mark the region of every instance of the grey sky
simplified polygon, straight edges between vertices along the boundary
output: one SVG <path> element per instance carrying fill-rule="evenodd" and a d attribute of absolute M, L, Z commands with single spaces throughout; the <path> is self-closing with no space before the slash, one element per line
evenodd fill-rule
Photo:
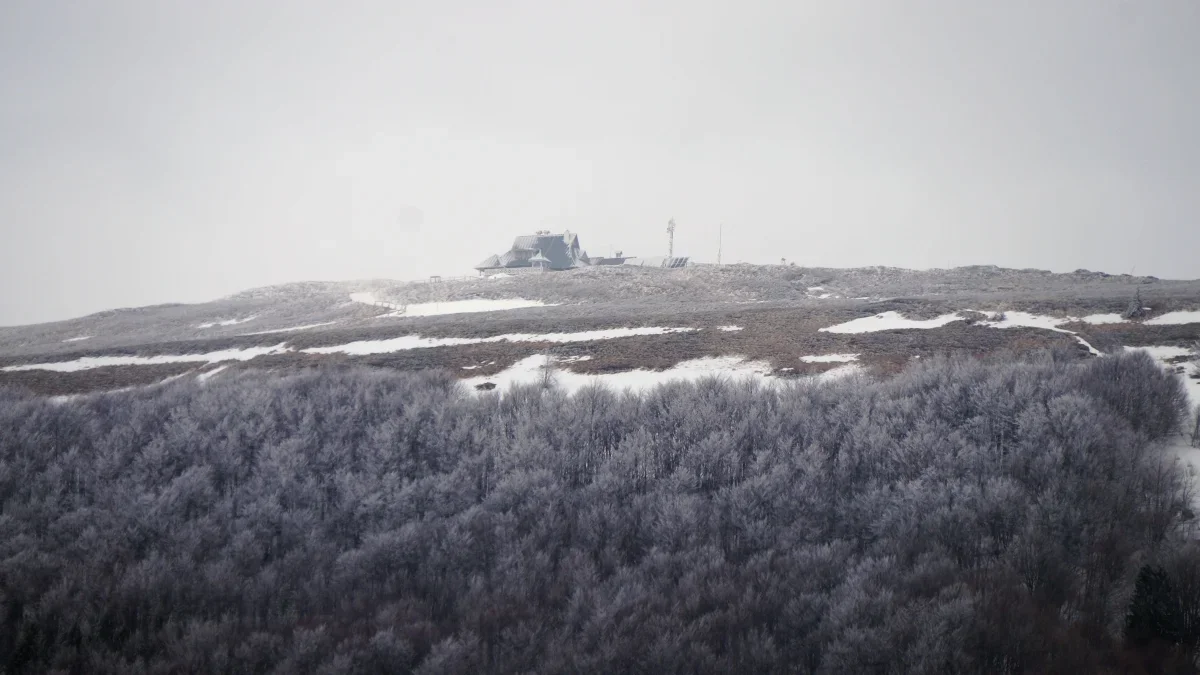
<path fill-rule="evenodd" d="M 575 230 L 590 253 L 665 254 L 665 220 L 678 221 L 677 253 L 715 260 L 718 224 L 725 223 L 725 260 L 833 266 L 886 265 L 922 268 L 980 264 L 1200 278 L 1200 3 L 1195 0 L 850 0 L 717 3 L 710 0 L 342 1 L 7 0 L 0 10 L 0 325 L 59 319 L 112 307 L 210 299 L 257 285 L 303 280 L 469 274 L 471 265 L 509 245 L 514 234 L 541 228 Z"/>

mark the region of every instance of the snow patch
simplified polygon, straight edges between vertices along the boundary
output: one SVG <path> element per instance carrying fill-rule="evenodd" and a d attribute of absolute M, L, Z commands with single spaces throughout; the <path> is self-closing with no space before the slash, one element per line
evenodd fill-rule
<path fill-rule="evenodd" d="M 394 310 L 392 312 L 380 315 L 375 318 L 393 318 L 435 316 L 464 313 L 475 313 L 501 311 L 534 307 L 557 306 L 539 301 L 518 298 L 502 299 L 475 299 L 440 302 L 420 303 L 404 305 L 379 300 L 373 292 L 358 292 L 349 294 L 351 301 Z"/>
<path fill-rule="evenodd" d="M 1196 323 L 1200 323 L 1200 310 L 1194 310 L 1192 311 L 1176 311 L 1146 320 L 1143 324 L 1150 325 L 1176 325 Z"/>
<path fill-rule="evenodd" d="M 1171 437 L 1163 450 L 1176 461 L 1184 465 L 1184 470 L 1195 483 L 1200 477 L 1200 449 L 1192 446 L 1187 435 L 1182 434 Z M 1193 503 L 1200 503 L 1200 494 L 1193 498 Z"/>
<path fill-rule="evenodd" d="M 711 376 L 722 376 L 737 380 L 756 380 L 764 384 L 772 381 L 770 364 L 762 362 L 751 362 L 740 356 L 708 357 L 682 362 L 667 370 L 655 371 L 640 369 L 615 373 L 583 374 L 551 368 L 547 374 L 547 357 L 538 355 L 522 359 L 495 376 L 470 378 L 462 382 L 473 390 L 476 385 L 491 382 L 502 391 L 516 385 L 538 383 L 548 376 L 558 386 L 572 394 L 589 385 L 599 384 L 617 391 L 628 391 L 639 393 L 668 382 L 683 381 L 695 381 Z"/>
<path fill-rule="evenodd" d="M 285 328 L 259 331 L 255 332 L 241 334 L 241 336 L 252 336 L 278 333 L 300 331 L 323 326 L 332 325 L 338 323 L 337 321 L 324 322 L 304 325 Z"/>
<path fill-rule="evenodd" d="M 793 380 L 773 377 L 771 364 L 760 361 L 750 361 L 740 356 L 706 357 L 682 362 L 661 372 L 642 369 L 614 373 L 592 374 L 575 373 L 550 367 L 545 356 L 539 355 L 522 359 L 495 376 L 479 376 L 461 380 L 473 392 L 478 384 L 493 383 L 499 392 L 521 384 L 535 384 L 548 380 L 572 395 L 586 386 L 598 384 L 614 390 L 641 393 L 663 384 L 683 381 L 692 382 L 714 376 L 725 378 L 737 382 L 755 381 L 766 386 L 776 386 Z M 832 381 L 861 371 L 859 364 L 847 364 L 813 377 L 818 381 Z"/>
<path fill-rule="evenodd" d="M 1043 329 L 1071 335 L 1080 344 L 1087 348 L 1090 353 L 1098 357 L 1103 354 L 1075 332 L 1057 327 L 1075 320 L 1071 318 L 1060 318 L 1015 311 L 1005 313 L 1004 320 L 981 322 L 982 325 L 996 328 L 1029 327 Z M 996 313 L 988 313 L 990 317 L 994 317 Z"/>
<path fill-rule="evenodd" d="M 1072 334 L 1073 338 L 1080 344 L 1086 348 L 1092 355 L 1097 356 L 1102 356 L 1102 352 L 1101 352 L 1083 338 L 1073 333 Z"/>
<path fill-rule="evenodd" d="M 646 327 L 596 330 L 570 333 L 528 334 L 508 334 L 485 338 L 441 338 L 410 335 L 383 340 L 359 341 L 337 346 L 308 348 L 301 351 L 316 354 L 343 353 L 351 355 L 371 355 L 416 349 L 504 342 L 519 343 L 538 342 L 567 343 L 614 339 L 624 337 L 661 335 L 694 332 L 694 328 Z"/>
<path fill-rule="evenodd" d="M 1125 346 L 1124 351 L 1143 351 L 1147 353 L 1165 368 L 1175 369 L 1179 364 L 1172 364 L 1167 361 L 1186 356 L 1191 356 L 1195 354 L 1192 349 L 1173 346 L 1156 346 L 1134 347 Z M 1183 372 L 1178 374 L 1190 398 L 1190 407 L 1193 411 L 1200 403 L 1200 380 L 1193 377 L 1200 365 L 1194 362 L 1183 364 Z"/>
<path fill-rule="evenodd" d="M 1094 325 L 1126 323 L 1125 319 L 1120 314 L 1110 313 L 1108 314 L 1094 314 L 1082 317 L 1080 320 L 1083 322 Z"/>
<path fill-rule="evenodd" d="M 1032 314 L 1025 312 L 1013 311 L 1006 312 L 1003 319 L 981 322 L 984 325 L 996 328 L 1031 327 L 1068 333 L 1070 332 L 1058 328 L 1059 325 L 1070 322 L 1070 318 L 1061 318 Z M 987 313 L 990 319 L 996 317 L 995 313 Z"/>
<path fill-rule="evenodd" d="M 841 362 L 846 363 L 858 360 L 859 354 L 855 353 L 849 353 L 845 354 L 832 354 L 804 356 L 800 357 L 800 360 L 806 363 L 824 363 Z"/>
<path fill-rule="evenodd" d="M 81 398 L 92 395 L 102 395 L 132 391 L 143 387 L 148 388 L 159 386 L 181 378 L 189 374 L 194 371 L 188 371 L 183 373 L 177 374 L 147 385 L 137 385 L 93 392 L 86 394 L 79 394 L 59 395 L 48 397 L 46 401 L 56 405 L 62 405 Z"/>
<path fill-rule="evenodd" d="M 733 325 L 727 325 L 723 326 L 717 326 L 718 330 L 725 332 L 733 332 L 742 331 L 744 327 Z"/>
<path fill-rule="evenodd" d="M 373 292 L 356 292 L 349 295 L 351 301 L 353 302 L 386 308 L 394 310 L 403 310 L 402 306 L 392 303 L 382 301 L 377 298 Z"/>
<path fill-rule="evenodd" d="M 1164 450 L 1177 461 L 1183 463 L 1187 471 L 1195 481 L 1200 478 L 1200 449 L 1190 446 L 1190 427 L 1185 433 L 1172 436 Z M 1175 371 L 1179 364 L 1170 364 L 1167 360 L 1195 354 L 1191 349 L 1172 346 L 1157 346 L 1135 347 L 1125 346 L 1124 351 L 1145 351 L 1163 367 Z M 1200 403 L 1200 381 L 1191 375 L 1200 373 L 1200 364 L 1193 362 L 1184 365 L 1183 372 L 1177 373 L 1187 392 L 1190 400 L 1189 409 L 1194 410 Z M 1195 499 L 1200 506 L 1200 493 Z"/>
<path fill-rule="evenodd" d="M 1055 317 L 1018 311 L 1006 312 L 1003 319 L 995 320 L 1001 313 L 993 311 L 978 311 L 988 317 L 989 321 L 980 322 L 981 325 L 997 328 L 1030 327 L 1075 334 L 1059 327 L 1064 324 L 1081 321 L 1092 325 L 1122 323 L 1126 321 L 1117 314 L 1093 314 L 1081 318 L 1071 317 Z M 875 316 L 858 319 L 835 326 L 819 329 L 823 331 L 842 333 L 858 333 L 898 329 L 921 328 L 937 328 L 964 318 L 958 313 L 947 314 L 925 321 L 906 319 L 896 311 L 889 311 Z"/>
<path fill-rule="evenodd" d="M 904 318 L 901 314 L 895 311 L 888 311 L 874 316 L 860 318 L 833 326 L 819 329 L 820 332 L 841 333 L 861 333 L 901 329 L 931 329 L 941 327 L 953 322 L 964 320 L 956 313 L 947 314 L 928 320 L 913 320 Z"/>
<path fill-rule="evenodd" d="M 1143 351 L 1147 353 L 1162 364 L 1166 365 L 1167 360 L 1191 355 L 1193 353 L 1191 349 L 1183 347 L 1171 346 L 1154 346 L 1132 347 L 1128 347 L 1123 348 L 1127 351 Z"/>
<path fill-rule="evenodd" d="M 816 376 L 817 380 L 823 382 L 827 382 L 839 379 L 862 372 L 865 370 L 860 364 L 853 363 L 849 363 L 826 371 Z"/>
<path fill-rule="evenodd" d="M 200 374 L 197 376 L 197 380 L 201 382 L 205 381 L 209 379 L 224 370 L 228 368 L 228 364 L 224 365 L 221 365 L 214 369 Z"/>
<path fill-rule="evenodd" d="M 396 312 L 394 316 L 410 317 L 446 315 L 451 314 L 501 311 L 534 307 L 557 306 L 546 304 L 540 301 L 516 298 L 493 300 L 481 299 L 415 304 L 411 304 Z"/>
<path fill-rule="evenodd" d="M 62 340 L 61 342 L 65 343 L 76 342 L 91 339 L 92 336 L 79 336 Z"/>
<path fill-rule="evenodd" d="M 818 329 L 823 332 L 840 333 L 860 333 L 900 329 L 930 329 L 937 328 L 965 319 L 958 313 L 951 313 L 927 320 L 911 320 L 894 311 L 888 311 L 874 316 L 857 319 L 830 327 Z M 1084 346 L 1094 355 L 1101 355 L 1099 351 L 1074 332 L 1058 327 L 1077 319 L 1046 316 L 1017 311 L 1007 312 L 999 319 L 1000 313 L 993 311 L 978 311 L 989 319 L 976 325 L 1001 329 L 1020 327 L 1038 328 L 1072 335 L 1075 340 Z"/>
<path fill-rule="evenodd" d="M 217 326 L 230 326 L 248 322 L 257 318 L 257 315 L 241 319 L 218 320 L 213 322 L 199 324 L 196 328 L 205 329 Z"/>
<path fill-rule="evenodd" d="M 48 363 L 39 363 L 4 367 L 2 370 L 11 372 L 18 371 L 43 370 L 58 372 L 73 372 L 111 366 L 156 365 L 179 363 L 217 363 L 225 361 L 246 361 L 262 355 L 278 354 L 292 351 L 282 343 L 272 347 L 255 347 L 243 349 L 233 349 L 211 352 L 205 354 L 140 356 L 111 356 L 83 357 L 71 361 Z"/>

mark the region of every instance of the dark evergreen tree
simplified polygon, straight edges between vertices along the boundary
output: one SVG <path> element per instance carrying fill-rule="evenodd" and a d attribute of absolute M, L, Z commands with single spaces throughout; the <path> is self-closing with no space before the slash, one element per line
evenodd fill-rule
<path fill-rule="evenodd" d="M 1134 645 L 1145 646 L 1155 642 L 1178 644 L 1183 641 L 1185 632 L 1185 619 L 1179 595 L 1166 571 L 1159 566 L 1145 565 L 1139 571 L 1135 584 L 1133 596 L 1125 623 L 1125 638 Z"/>

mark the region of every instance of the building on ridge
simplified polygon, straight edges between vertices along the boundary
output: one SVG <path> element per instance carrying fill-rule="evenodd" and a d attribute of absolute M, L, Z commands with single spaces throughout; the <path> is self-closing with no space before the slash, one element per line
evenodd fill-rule
<path fill-rule="evenodd" d="M 517 236 L 509 250 L 503 253 L 490 256 L 473 268 L 484 276 L 502 273 L 535 273 L 601 266 L 615 266 L 622 265 L 665 268 L 676 268 L 688 266 L 689 260 L 685 257 L 657 257 L 641 258 L 625 257 L 618 251 L 614 257 L 589 257 L 581 246 L 578 235 L 567 231 L 557 235 L 543 230 L 530 235 Z"/>
<path fill-rule="evenodd" d="M 536 271 L 565 270 L 591 265 L 590 260 L 580 244 L 578 236 L 568 231 L 558 234 L 552 234 L 547 231 L 539 231 L 532 235 L 524 235 L 516 237 L 511 249 L 501 254 L 490 256 L 474 268 L 484 275 L 525 270 Z"/>

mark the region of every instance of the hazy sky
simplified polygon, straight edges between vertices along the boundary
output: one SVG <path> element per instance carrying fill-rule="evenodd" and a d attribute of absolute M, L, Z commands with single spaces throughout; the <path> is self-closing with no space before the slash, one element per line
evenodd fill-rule
<path fill-rule="evenodd" d="M 667 218 L 677 220 L 676 253 L 714 261 L 719 223 L 724 223 L 724 260 L 831 266 L 884 265 L 924 268 L 979 264 L 1200 278 L 1200 0 L 857 0 L 730 2 L 706 0 L 366 1 L 5 0 L 0 15 L 0 326 L 58 319 L 113 307 L 206 300 L 255 286 L 291 281 L 471 274 L 471 266 L 534 229 L 573 230 L 590 253 L 665 254 Z"/>

